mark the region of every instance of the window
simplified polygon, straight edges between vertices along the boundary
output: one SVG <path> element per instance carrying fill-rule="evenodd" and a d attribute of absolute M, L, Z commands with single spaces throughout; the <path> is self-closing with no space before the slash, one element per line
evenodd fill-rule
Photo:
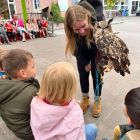
<path fill-rule="evenodd" d="M 9 4 L 10 11 L 11 15 L 14 15 L 15 13 L 15 5 L 13 4 Z"/>
<path fill-rule="evenodd" d="M 9 19 L 9 13 L 7 0 L 0 0 L 0 15 L 5 19 Z"/>
<path fill-rule="evenodd" d="M 15 0 L 8 0 L 9 10 L 10 19 L 16 12 L 15 9 Z"/>
<path fill-rule="evenodd" d="M 72 4 L 76 4 L 81 0 L 72 0 Z"/>
<path fill-rule="evenodd" d="M 40 1 L 38 0 L 34 0 L 34 8 L 37 9 L 38 9 L 40 5 Z"/>

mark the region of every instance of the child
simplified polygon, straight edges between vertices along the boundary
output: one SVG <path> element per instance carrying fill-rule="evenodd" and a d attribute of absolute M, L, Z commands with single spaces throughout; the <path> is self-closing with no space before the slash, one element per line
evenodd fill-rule
<path fill-rule="evenodd" d="M 34 63 L 34 59 L 31 53 L 27 51 L 19 49 L 12 49 L 4 56 L 2 64 L 5 71 L 7 75 L 11 80 L 6 79 L 2 80 L 0 80 L 0 106 L 1 116 L 4 121 L 9 129 L 11 129 L 15 134 L 15 135 L 24 140 L 30 140 L 34 139 L 31 129 L 30 124 L 30 103 L 34 95 L 35 96 L 36 96 L 39 89 L 39 85 L 38 81 L 34 79 L 36 71 L 35 70 Z"/>
<path fill-rule="evenodd" d="M 123 136 L 122 140 L 140 140 L 140 130 L 135 130 L 137 129 L 133 130 L 132 130 L 126 133 L 124 137 Z"/>
<path fill-rule="evenodd" d="M 125 98 L 125 112 L 128 122 L 128 124 L 124 125 L 119 125 L 115 127 L 114 132 L 114 140 L 120 140 L 125 134 L 126 133 L 129 131 L 133 130 L 134 129 L 140 129 L 140 87 L 138 88 L 137 88 L 130 90 L 127 94 Z"/>
<path fill-rule="evenodd" d="M 6 79 L 5 71 L 3 70 L 2 65 L 3 58 L 6 54 L 7 51 L 2 48 L 0 48 L 0 79 Z"/>
<path fill-rule="evenodd" d="M 5 23 L 5 27 L 8 38 L 12 39 L 12 41 L 16 41 L 16 35 L 17 33 L 15 27 L 10 23 L 12 22 L 8 21 Z"/>
<path fill-rule="evenodd" d="M 96 126 L 92 124 L 86 125 L 84 133 L 84 122 L 82 110 L 81 110 L 79 105 L 76 101 L 75 99 L 77 88 L 77 82 L 76 73 L 74 69 L 70 63 L 64 62 L 58 62 L 54 64 L 53 64 L 49 67 L 48 68 L 44 74 L 41 85 L 41 88 L 38 97 L 34 97 L 31 103 L 31 126 L 35 139 L 36 140 L 85 140 L 85 133 L 86 135 L 86 139 L 89 140 L 94 140 L 96 136 L 97 130 Z"/>

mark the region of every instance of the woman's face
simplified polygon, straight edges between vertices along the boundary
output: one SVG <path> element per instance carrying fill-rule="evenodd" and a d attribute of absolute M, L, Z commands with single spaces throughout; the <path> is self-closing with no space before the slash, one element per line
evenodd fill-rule
<path fill-rule="evenodd" d="M 89 25 L 87 19 L 86 20 L 82 20 L 76 21 L 73 27 L 74 32 L 82 36 L 83 36 L 87 35 L 89 27 Z"/>
<path fill-rule="evenodd" d="M 36 20 L 34 19 L 31 21 L 34 23 L 36 23 Z"/>

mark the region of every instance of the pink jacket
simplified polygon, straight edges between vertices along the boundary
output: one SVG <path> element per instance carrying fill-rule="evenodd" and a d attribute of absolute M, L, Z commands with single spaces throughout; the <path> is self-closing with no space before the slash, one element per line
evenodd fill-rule
<path fill-rule="evenodd" d="M 20 27 L 24 27 L 24 23 L 22 19 L 18 19 L 17 25 Z"/>
<path fill-rule="evenodd" d="M 60 106 L 50 105 L 44 102 L 36 97 L 34 97 L 31 103 L 31 126 L 35 139 L 36 140 L 86 140 L 85 136 L 84 127 L 84 122 L 82 110 L 81 110 L 79 105 L 78 104 L 74 99 L 66 106 Z"/>

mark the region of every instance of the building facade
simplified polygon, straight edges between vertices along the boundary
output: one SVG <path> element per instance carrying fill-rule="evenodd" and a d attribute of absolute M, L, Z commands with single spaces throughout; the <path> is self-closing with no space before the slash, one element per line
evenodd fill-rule
<path fill-rule="evenodd" d="M 40 12 L 46 13 L 50 12 L 49 9 L 50 11 L 51 4 L 52 2 L 57 3 L 58 3 L 59 7 L 60 7 L 61 15 L 64 16 L 65 12 L 70 5 L 75 4 L 80 0 L 26 0 L 26 5 L 27 13 L 42 13 Z M 0 0 L 0 14 L 6 19 L 12 18 L 12 15 L 17 14 L 22 15 L 22 11 L 21 0 Z"/>
<path fill-rule="evenodd" d="M 8 19 L 12 16 L 11 15 L 16 13 L 16 9 L 15 0 L 0 0 L 0 13 L 3 17 L 4 18 Z"/>
<path fill-rule="evenodd" d="M 21 14 L 22 12 L 21 0 L 0 0 L 0 14 L 6 19 L 12 18 L 12 15 L 17 14 Z M 26 0 L 26 5 L 27 13 L 38 13 L 42 11 L 46 12 L 48 11 L 49 7 L 51 4 L 52 0 Z"/>
<path fill-rule="evenodd" d="M 115 3 L 115 5 L 114 10 L 118 10 L 116 11 L 123 10 L 128 10 L 128 14 L 131 15 L 136 14 L 137 11 L 140 7 L 140 0 L 122 0 Z M 103 0 L 104 7 L 106 7 L 107 3 L 107 0 Z"/>
<path fill-rule="evenodd" d="M 53 2 L 57 2 L 60 8 L 60 10 L 63 17 L 65 13 L 65 12 L 70 5 L 78 3 L 81 0 L 26 0 L 26 3 L 27 13 L 41 13 L 39 12 L 48 13 L 49 11 L 49 7 L 51 7 L 51 3 Z M 0 0 L 0 15 L 1 15 L 6 19 L 12 18 L 12 15 L 15 14 L 22 14 L 22 11 L 21 0 Z M 127 9 L 129 14 L 130 15 L 135 14 L 138 8 L 140 8 L 140 0 L 122 0 L 118 2 L 117 1 L 114 10 L 120 10 Z M 107 0 L 103 0 L 103 4 L 105 8 L 107 4 Z"/>

